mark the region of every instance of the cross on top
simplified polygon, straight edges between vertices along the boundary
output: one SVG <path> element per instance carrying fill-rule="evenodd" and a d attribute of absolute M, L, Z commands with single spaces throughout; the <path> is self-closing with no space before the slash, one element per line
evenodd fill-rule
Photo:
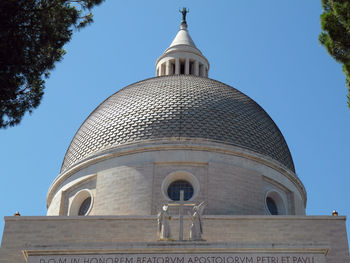
<path fill-rule="evenodd" d="M 195 204 L 193 203 L 189 203 L 185 201 L 184 200 L 184 191 L 182 190 L 180 190 L 180 200 L 178 201 L 172 202 L 174 203 L 169 203 L 168 206 L 178 206 L 179 208 L 179 241 L 183 241 L 183 221 L 184 209 L 183 211 L 184 206 L 195 206 Z"/>

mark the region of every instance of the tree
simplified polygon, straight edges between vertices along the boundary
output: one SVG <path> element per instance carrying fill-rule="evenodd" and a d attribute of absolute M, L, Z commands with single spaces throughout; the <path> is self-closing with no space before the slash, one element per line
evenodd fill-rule
<path fill-rule="evenodd" d="M 346 82 L 348 89 L 348 106 L 350 109 L 350 0 L 321 0 L 324 12 L 321 16 L 321 23 L 322 31 L 319 37 L 320 43 L 324 45 L 329 54 L 337 61 L 343 65 L 343 70 L 346 76 Z"/>
<path fill-rule="evenodd" d="M 38 107 L 44 93 L 45 83 L 45 79 L 49 77 L 50 71 L 55 67 L 55 62 L 60 61 L 65 53 L 63 46 L 70 41 L 74 29 L 79 29 L 89 24 L 93 21 L 91 11 L 93 7 L 101 3 L 104 0 L 0 0 L 0 128 L 4 128 L 18 124 L 26 112 L 31 113 L 34 108 Z"/>

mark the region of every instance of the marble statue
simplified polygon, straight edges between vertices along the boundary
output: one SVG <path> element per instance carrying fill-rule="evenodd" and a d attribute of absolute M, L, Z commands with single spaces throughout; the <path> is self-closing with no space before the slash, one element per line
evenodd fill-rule
<path fill-rule="evenodd" d="M 158 236 L 160 240 L 170 240 L 171 238 L 171 233 L 170 228 L 169 221 L 171 218 L 171 217 L 168 213 L 168 205 L 164 205 L 162 208 L 162 211 L 158 213 Z"/>
<path fill-rule="evenodd" d="M 191 220 L 192 222 L 190 230 L 190 240 L 195 241 L 203 240 L 202 237 L 203 229 L 201 217 L 205 206 L 205 202 L 202 202 L 198 205 L 193 207 L 193 214 L 189 216 L 191 216 Z"/>

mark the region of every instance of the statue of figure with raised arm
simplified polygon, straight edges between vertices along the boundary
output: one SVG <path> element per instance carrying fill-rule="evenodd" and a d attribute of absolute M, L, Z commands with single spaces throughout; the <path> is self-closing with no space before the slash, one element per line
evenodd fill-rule
<path fill-rule="evenodd" d="M 194 241 L 198 241 L 203 240 L 202 237 L 203 230 L 201 217 L 205 206 L 205 202 L 203 201 L 198 205 L 193 207 L 193 214 L 191 215 L 192 225 L 191 223 L 190 234 L 190 240 Z"/>
<path fill-rule="evenodd" d="M 186 23 L 186 16 L 188 12 L 189 14 L 189 10 L 184 7 L 182 10 L 179 10 L 180 13 L 182 13 L 182 19 L 181 23 Z"/>
<path fill-rule="evenodd" d="M 158 213 L 158 236 L 160 240 L 170 240 L 171 238 L 171 233 L 170 228 L 169 221 L 171 218 L 171 217 L 168 213 L 168 205 L 164 205 L 162 208 L 162 211 Z"/>

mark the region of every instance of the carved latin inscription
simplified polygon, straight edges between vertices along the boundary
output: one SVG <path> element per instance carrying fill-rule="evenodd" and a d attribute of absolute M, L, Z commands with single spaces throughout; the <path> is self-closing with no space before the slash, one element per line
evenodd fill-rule
<path fill-rule="evenodd" d="M 213 254 L 97 254 L 75 255 L 29 255 L 28 260 L 29 263 L 325 263 L 325 256 L 322 254 L 305 254 L 283 253 L 270 254 L 251 252 L 253 253 L 243 253 L 221 254 L 211 253 Z"/>

